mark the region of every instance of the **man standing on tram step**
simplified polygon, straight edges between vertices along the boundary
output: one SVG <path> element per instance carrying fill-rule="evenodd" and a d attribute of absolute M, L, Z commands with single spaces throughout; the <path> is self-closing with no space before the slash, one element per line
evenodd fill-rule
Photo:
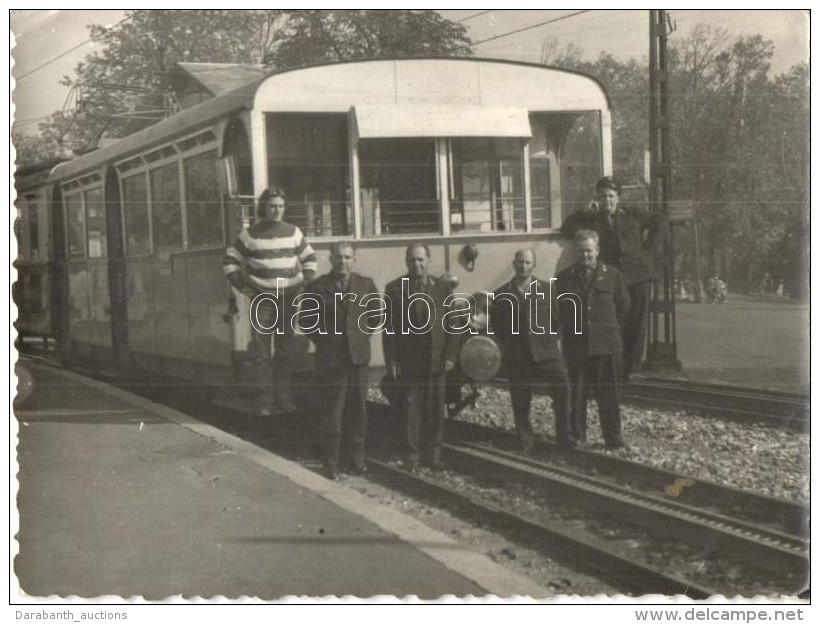
<path fill-rule="evenodd" d="M 603 177 L 596 183 L 596 201 L 586 208 L 570 215 L 561 226 L 561 232 L 571 239 L 579 229 L 589 229 L 597 232 L 600 240 L 600 257 L 604 263 L 619 269 L 629 290 L 632 305 L 624 317 L 623 332 L 623 366 L 624 380 L 628 382 L 632 374 L 640 370 L 646 342 L 647 323 L 652 284 L 657 275 L 653 259 L 663 259 L 663 246 L 667 233 L 667 218 L 662 214 L 644 208 L 620 204 L 621 185 L 611 177 Z"/>
<path fill-rule="evenodd" d="M 351 241 L 337 241 L 330 246 L 331 271 L 313 281 L 305 290 L 305 296 L 311 295 L 318 303 L 316 326 L 307 334 L 316 346 L 317 391 L 323 398 L 319 422 L 319 443 L 326 477 L 335 480 L 339 478 L 340 452 L 344 452 L 342 468 L 355 475 L 366 473 L 365 446 L 367 424 L 366 401 L 370 355 L 370 337 L 380 321 L 381 300 L 373 280 L 352 271 L 355 260 L 355 247 Z"/>
<path fill-rule="evenodd" d="M 598 234 L 593 230 L 579 230 L 573 239 L 578 260 L 573 266 L 559 273 L 554 285 L 559 300 L 563 350 L 567 360 L 571 387 L 571 401 L 570 422 L 572 436 L 580 442 L 586 442 L 587 420 L 587 401 L 591 390 L 597 402 L 602 433 L 607 449 L 624 448 L 619 401 L 619 385 L 621 377 L 622 338 L 620 324 L 630 305 L 630 297 L 627 287 L 619 270 L 600 261 Z"/>
<path fill-rule="evenodd" d="M 534 450 L 536 439 L 530 418 L 533 385 L 545 383 L 551 395 L 557 441 L 560 445 L 571 447 L 577 446 L 577 441 L 571 437 L 569 422 L 570 393 L 568 372 L 558 345 L 559 334 L 550 332 L 558 326 L 558 304 L 551 295 L 550 284 L 533 276 L 536 260 L 536 254 L 530 249 L 522 249 L 516 252 L 512 263 L 515 273 L 511 280 L 494 292 L 490 312 L 490 321 L 493 334 L 501 344 L 504 369 L 508 380 L 516 428 L 522 450 L 527 454 Z"/>
<path fill-rule="evenodd" d="M 386 331 L 383 337 L 384 356 L 389 375 L 394 379 L 407 397 L 402 427 L 406 466 L 414 471 L 421 461 L 430 468 L 441 469 L 440 454 L 444 428 L 446 380 L 447 374 L 454 369 L 460 342 L 460 335 L 445 328 L 441 323 L 447 310 L 443 304 L 451 289 L 447 283 L 428 274 L 431 261 L 429 248 L 424 243 L 413 243 L 406 248 L 407 273 L 387 284 L 385 289 L 386 303 Z"/>
<path fill-rule="evenodd" d="M 294 336 L 291 320 L 295 312 L 294 297 L 299 294 L 304 283 L 309 283 L 315 276 L 317 265 L 314 251 L 299 228 L 284 221 L 286 193 L 279 187 L 269 187 L 260 194 L 258 208 L 259 221 L 241 232 L 224 256 L 223 269 L 230 283 L 253 301 L 258 295 L 264 295 L 256 306 L 251 306 L 251 312 L 265 333 L 253 326 L 251 346 L 258 369 L 263 377 L 257 377 L 265 389 L 261 397 L 256 398 L 259 415 L 270 415 L 274 410 L 289 414 L 298 411 L 291 395 L 291 366 L 290 357 Z"/>

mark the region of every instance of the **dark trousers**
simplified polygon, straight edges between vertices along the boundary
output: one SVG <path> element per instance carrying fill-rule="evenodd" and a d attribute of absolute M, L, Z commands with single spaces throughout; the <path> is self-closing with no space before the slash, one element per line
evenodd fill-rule
<path fill-rule="evenodd" d="M 261 387 L 262 391 L 258 401 L 268 408 L 273 402 L 275 393 L 290 398 L 291 364 L 290 360 L 295 336 L 291 322 L 295 309 L 292 298 L 288 297 L 280 297 L 275 304 L 269 300 L 262 300 L 256 309 L 256 320 L 263 329 L 273 326 L 273 330 L 265 329 L 266 334 L 252 327 L 251 347 L 257 372 L 256 381 Z M 280 327 L 283 333 L 277 333 Z"/>
<path fill-rule="evenodd" d="M 569 418 L 570 404 L 570 388 L 567 368 L 562 360 L 551 360 L 536 362 L 530 358 L 523 360 L 508 360 L 505 364 L 509 382 L 510 393 L 517 433 L 520 441 L 524 449 L 533 445 L 534 437 L 530 415 L 533 386 L 537 384 L 546 384 L 552 400 L 552 407 L 554 415 L 556 436 L 559 441 L 568 441 L 571 435 Z"/>
<path fill-rule="evenodd" d="M 368 379 L 368 366 L 356 366 L 352 365 L 319 371 L 318 379 L 325 388 L 326 397 L 319 423 L 319 442 L 323 460 L 328 466 L 338 467 L 342 449 L 346 460 L 350 460 L 354 465 L 364 464 L 367 423 L 366 398 Z"/>
<path fill-rule="evenodd" d="M 421 457 L 426 461 L 438 462 L 440 458 L 440 451 L 443 438 L 445 414 L 446 373 L 428 375 L 406 375 L 402 381 L 407 391 L 406 416 L 404 423 L 404 439 L 406 456 L 409 462 L 416 463 Z"/>
<path fill-rule="evenodd" d="M 624 317 L 622 333 L 623 343 L 623 371 L 626 375 L 640 370 L 645 348 L 649 305 L 651 295 L 652 281 L 645 281 L 627 286 L 631 300 L 630 308 Z"/>
<path fill-rule="evenodd" d="M 606 445 L 622 444 L 621 419 L 619 401 L 619 385 L 621 378 L 621 355 L 602 355 L 600 356 L 589 356 L 582 362 L 569 362 L 569 375 L 571 386 L 571 413 L 570 417 L 572 437 L 580 441 L 586 441 L 587 425 L 587 402 L 590 396 L 594 397 L 598 406 L 602 434 Z"/>

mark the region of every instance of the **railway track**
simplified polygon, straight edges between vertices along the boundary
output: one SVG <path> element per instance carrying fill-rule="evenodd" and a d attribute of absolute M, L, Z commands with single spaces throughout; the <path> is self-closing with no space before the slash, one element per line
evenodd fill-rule
<path fill-rule="evenodd" d="M 745 422 L 753 422 L 800 431 L 807 431 L 809 427 L 810 399 L 805 396 L 773 391 L 698 383 L 647 378 L 634 380 L 622 388 L 622 398 L 628 403 L 666 407 L 677 410 L 694 411 L 705 415 Z"/>
<path fill-rule="evenodd" d="M 546 441 L 538 443 L 539 458 L 526 457 L 515 451 L 518 439 L 510 433 L 452 419 L 447 424 L 447 440 L 442 454 L 448 468 L 481 484 L 473 488 L 458 484 L 453 487 L 433 473 L 420 476 L 408 475 L 386 462 L 374 462 L 379 472 L 388 476 L 392 485 L 399 484 L 427 500 L 446 501 L 478 521 L 490 522 L 501 530 L 515 527 L 524 542 L 540 544 L 552 553 L 584 552 L 583 560 L 595 570 L 645 592 L 662 585 L 667 592 L 747 593 L 800 593 L 806 586 L 809 566 L 808 507 L 796 503 L 702 481 L 602 453 L 563 449 Z M 484 500 L 482 490 L 517 490 L 527 487 L 526 497 L 538 497 L 553 511 L 567 507 L 583 510 L 567 526 L 559 515 L 540 522 L 514 512 L 502 503 Z M 690 561 L 679 567 L 685 571 L 698 556 L 714 564 L 708 582 L 699 582 L 696 576 L 675 574 L 676 566 L 665 563 L 677 555 L 659 554 L 653 564 L 648 563 L 646 553 L 672 543 L 688 544 Z M 604 518 L 616 524 L 639 528 L 638 537 L 629 529 L 631 548 L 624 552 L 578 528 L 580 517 Z M 642 541 L 638 553 L 634 552 L 635 541 Z"/>
<path fill-rule="evenodd" d="M 574 527 L 571 523 L 541 522 L 487 501 L 480 496 L 442 483 L 437 479 L 407 472 L 385 461 L 369 459 L 370 475 L 392 488 L 398 488 L 423 499 L 435 499 L 438 505 L 445 505 L 456 509 L 457 513 L 485 526 L 519 535 L 519 539 L 529 545 L 539 547 L 557 556 L 612 580 L 627 592 L 643 594 L 685 595 L 695 599 L 704 599 L 719 592 L 711 588 L 649 566 Z"/>
<path fill-rule="evenodd" d="M 808 516 L 806 507 L 694 480 L 600 453 L 563 450 L 546 442 L 539 445 L 543 461 L 510 452 L 516 438 L 508 433 L 450 419 L 447 439 L 459 440 L 445 445 L 446 478 L 433 474 L 410 474 L 383 460 L 371 460 L 371 476 L 437 505 L 455 507 L 457 514 L 502 532 L 514 532 L 514 539 L 613 580 L 632 593 L 684 594 L 697 599 L 716 594 L 799 593 L 805 587 L 808 541 L 804 534 Z M 190 412 L 300 462 L 313 455 L 305 443 L 311 436 L 306 422 L 291 422 L 275 434 L 257 419 L 225 418 L 224 410 L 210 409 L 203 413 L 201 404 Z M 505 498 L 506 490 L 515 490 L 534 507 L 548 509 L 547 516 L 511 508 Z M 705 577 L 690 573 L 693 559 L 708 559 L 717 569 Z M 682 551 L 670 542 L 687 544 L 684 566 L 672 562 Z M 375 423 L 386 420 L 384 407 L 371 404 Z M 174 407 L 191 404 L 191 399 L 172 392 Z M 453 473 L 473 484 L 447 483 Z M 287 446 L 302 439 L 302 448 L 294 454 Z M 596 531 L 588 526 L 602 523 L 617 526 Z M 669 495 L 668 486 L 677 484 L 676 495 Z M 623 539 L 609 539 L 606 535 L 620 535 Z M 374 437 L 376 447 L 384 444 Z"/>
<path fill-rule="evenodd" d="M 691 477 L 608 454 L 566 449 L 548 441 L 539 441 L 537 449 L 542 459 L 553 465 L 568 466 L 574 470 L 600 477 L 632 490 L 660 495 L 703 510 L 748 521 L 784 533 L 796 536 L 807 536 L 809 532 L 809 510 L 807 506 L 796 502 L 763 495 L 733 487 L 695 479 Z M 452 420 L 447 423 L 449 437 L 462 441 L 509 450 L 517 447 L 517 437 L 513 433 L 459 420 Z"/>
<path fill-rule="evenodd" d="M 445 449 L 448 464 L 484 478 L 521 483 L 525 481 L 535 489 L 545 493 L 550 499 L 582 506 L 596 513 L 611 514 L 654 531 L 698 545 L 708 544 L 715 550 L 756 565 L 761 565 L 774 572 L 786 574 L 808 570 L 808 541 L 798 536 L 654 495 L 639 492 L 596 478 L 482 445 L 472 444 L 446 444 Z"/>
<path fill-rule="evenodd" d="M 373 473 L 392 487 L 454 508 L 457 513 L 500 531 L 515 533 L 523 545 L 541 547 L 554 556 L 563 557 L 624 584 L 626 592 L 684 594 L 697 599 L 717 594 L 798 593 L 804 589 L 808 578 L 808 540 L 770 528 L 620 487 L 601 480 L 486 446 L 468 443 L 447 443 L 442 450 L 447 467 L 458 477 L 454 484 L 438 473 L 414 474 L 384 461 L 372 460 Z M 679 573 L 673 561 L 681 556 L 677 542 L 688 544 L 687 561 L 708 558 L 714 568 L 707 581 L 698 580 L 697 575 Z M 492 494 L 494 488 L 509 492 L 515 490 L 538 508 L 536 512 L 512 509 Z M 590 528 L 603 520 L 606 528 Z M 472 480 L 467 484 L 460 478 L 466 475 Z M 671 547 L 676 554 L 661 554 Z"/>

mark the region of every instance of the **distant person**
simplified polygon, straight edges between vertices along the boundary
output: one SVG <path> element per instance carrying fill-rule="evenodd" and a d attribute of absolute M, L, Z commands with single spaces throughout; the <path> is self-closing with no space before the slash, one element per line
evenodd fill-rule
<path fill-rule="evenodd" d="M 760 290 L 762 294 L 769 293 L 774 291 L 774 282 L 772 277 L 770 273 L 765 272 L 763 277 L 761 281 Z"/>
<path fill-rule="evenodd" d="M 341 469 L 356 475 L 366 473 L 365 447 L 367 424 L 366 399 L 368 384 L 368 366 L 371 354 L 370 341 L 372 326 L 364 327 L 359 324 L 361 317 L 377 321 L 377 317 L 366 314 L 368 309 L 377 313 L 380 308 L 379 300 L 375 298 L 363 302 L 366 296 L 379 294 L 373 280 L 353 271 L 356 255 L 354 244 L 348 240 L 331 243 L 330 256 L 331 272 L 317 278 L 306 288 L 305 295 L 312 295 L 319 302 L 317 331 L 307 334 L 316 347 L 317 392 L 324 398 L 319 420 L 319 443 L 326 477 L 336 480 Z"/>
<path fill-rule="evenodd" d="M 715 305 L 722 305 L 725 301 L 728 293 L 726 285 L 720 278 L 715 276 L 709 279 L 706 286 L 707 293 L 711 301 Z"/>
<path fill-rule="evenodd" d="M 290 356 L 295 335 L 291 323 L 295 310 L 293 300 L 306 282 L 310 282 L 315 276 L 317 265 L 314 251 L 299 228 L 284 221 L 286 195 L 280 187 L 269 187 L 260 194 L 258 205 L 259 221 L 241 232 L 223 258 L 223 269 L 231 285 L 253 301 L 260 294 L 266 295 L 252 312 L 260 326 L 271 333 L 264 333 L 253 327 L 251 347 L 258 365 L 257 370 L 263 371 L 263 393 L 256 401 L 259 415 L 269 415 L 275 411 L 290 413 L 297 411 L 291 392 L 291 367 Z M 280 327 L 284 334 L 275 333 Z M 264 372 L 269 366 L 269 373 Z"/>
<path fill-rule="evenodd" d="M 536 441 L 530 417 L 533 387 L 545 383 L 551 395 L 557 442 L 567 446 L 577 446 L 577 440 L 571 436 L 569 422 L 570 392 L 568 372 L 559 347 L 559 335 L 550 333 L 551 326 L 557 327 L 558 310 L 550 296 L 550 283 L 532 276 L 537 262 L 535 254 L 531 249 L 521 249 L 515 253 L 512 264 L 514 272 L 512 279 L 494 292 L 490 312 L 490 324 L 494 336 L 502 345 L 502 361 L 509 383 L 509 388 L 515 423 L 521 449 L 527 454 L 533 450 Z"/>
<path fill-rule="evenodd" d="M 591 393 L 597 402 L 602 435 L 607 449 L 618 449 L 624 447 L 619 400 L 619 386 L 621 379 L 622 336 L 620 328 L 623 318 L 630 307 L 629 291 L 619 270 L 599 260 L 599 243 L 597 231 L 583 229 L 576 232 L 573 243 L 576 253 L 576 264 L 558 274 L 555 285 L 560 301 L 560 312 L 563 347 L 568 366 L 571 389 L 570 427 L 573 438 L 586 443 L 588 398 Z M 580 299 L 580 309 L 575 308 Z"/>
<path fill-rule="evenodd" d="M 561 226 L 562 233 L 571 239 L 579 229 L 595 230 L 599 236 L 601 261 L 619 270 L 628 288 L 632 304 L 625 316 L 623 328 L 623 343 L 624 377 L 627 381 L 633 373 L 639 371 L 643 357 L 646 339 L 648 312 L 652 283 L 658 275 L 652 259 L 662 257 L 664 240 L 667 234 L 667 218 L 659 213 L 645 208 L 620 204 L 621 185 L 610 176 L 599 179 L 596 185 L 596 199 L 586 208 L 570 215 Z"/>
<path fill-rule="evenodd" d="M 443 305 L 450 292 L 449 284 L 428 274 L 431 262 L 429 248 L 424 243 L 413 243 L 407 247 L 405 257 L 407 273 L 388 283 L 385 289 L 386 303 L 386 332 L 383 336 L 384 357 L 390 378 L 399 386 L 399 394 L 406 397 L 401 424 L 406 467 L 414 471 L 421 463 L 433 469 L 442 469 L 440 454 L 444 428 L 447 374 L 454 370 L 461 336 L 444 328 L 441 322 L 447 309 Z"/>

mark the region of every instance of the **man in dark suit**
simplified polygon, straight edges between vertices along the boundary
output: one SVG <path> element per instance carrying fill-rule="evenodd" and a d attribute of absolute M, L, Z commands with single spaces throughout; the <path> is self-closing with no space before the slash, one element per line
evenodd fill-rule
<path fill-rule="evenodd" d="M 339 477 L 341 446 L 345 447 L 344 468 L 355 475 L 366 472 L 365 445 L 367 424 L 366 399 L 370 354 L 370 327 L 364 324 L 377 317 L 367 312 L 378 312 L 380 306 L 378 292 L 372 279 L 352 271 L 355 260 L 355 248 L 352 242 L 340 241 L 332 244 L 330 248 L 331 271 L 313 281 L 303 295 L 305 301 L 312 300 L 302 308 L 308 311 L 306 318 L 315 321 L 307 333 L 316 346 L 316 361 L 317 377 L 325 399 L 319 422 L 319 442 L 326 475 L 333 480 Z"/>
<path fill-rule="evenodd" d="M 459 334 L 447 330 L 442 323 L 446 310 L 445 300 L 451 291 L 447 283 L 428 274 L 431 261 L 429 249 L 424 243 L 413 243 L 406 248 L 407 273 L 389 283 L 385 288 L 386 308 L 386 332 L 383 338 L 384 355 L 389 375 L 398 382 L 407 397 L 402 429 L 407 465 L 410 469 L 417 469 L 420 460 L 433 469 L 440 469 L 440 450 L 444 430 L 446 377 L 454 369 L 460 340 Z"/>
<path fill-rule="evenodd" d="M 653 258 L 663 258 L 663 245 L 668 229 L 666 216 L 644 208 L 620 204 L 621 185 L 611 177 L 603 177 L 596 183 L 596 200 L 587 208 L 570 215 L 561 226 L 562 233 L 571 239 L 579 229 L 595 230 L 599 235 L 601 260 L 606 264 L 619 269 L 629 290 L 631 305 L 625 316 L 622 330 L 623 344 L 623 371 L 625 380 L 640 369 L 645 347 L 649 304 L 652 284 L 656 274 Z"/>
<path fill-rule="evenodd" d="M 576 442 L 570 434 L 569 419 L 569 398 L 570 394 L 568 373 L 558 346 L 558 333 L 552 333 L 558 315 L 548 282 L 533 277 L 536 260 L 535 253 L 528 248 L 515 252 L 513 263 L 515 274 L 511 280 L 493 293 L 490 318 L 492 333 L 502 346 L 503 365 L 508 379 L 515 423 L 522 450 L 528 453 L 534 449 L 535 440 L 530 417 L 533 384 L 546 383 L 551 394 L 557 441 L 562 445 L 575 446 Z"/>
<path fill-rule="evenodd" d="M 619 398 L 619 385 L 621 378 L 622 341 L 620 324 L 630 305 L 630 296 L 620 271 L 600 261 L 598 235 L 594 230 L 579 230 L 573 239 L 578 260 L 573 266 L 559 273 L 555 285 L 559 302 L 564 355 L 567 359 L 571 386 L 571 428 L 573 437 L 582 442 L 586 442 L 587 416 L 587 400 L 591 389 L 598 405 L 601 428 L 606 447 L 612 450 L 623 447 Z"/>

